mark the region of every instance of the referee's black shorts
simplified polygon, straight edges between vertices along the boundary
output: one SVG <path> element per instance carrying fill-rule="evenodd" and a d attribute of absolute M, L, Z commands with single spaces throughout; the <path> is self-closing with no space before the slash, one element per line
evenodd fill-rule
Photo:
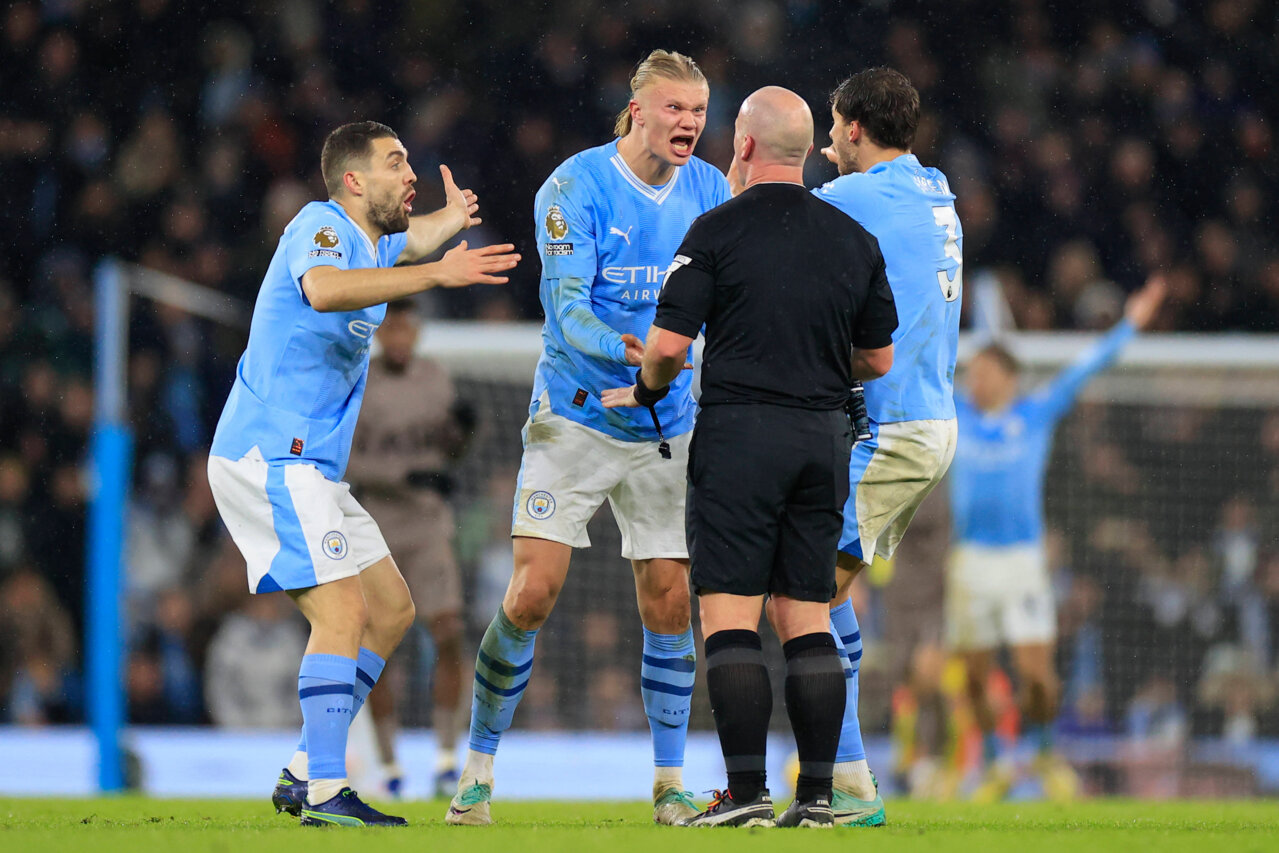
<path fill-rule="evenodd" d="M 808 601 L 829 601 L 834 593 L 837 548 L 842 529 L 842 512 L 849 493 L 849 462 L 852 439 L 848 418 L 842 410 L 818 411 L 766 404 L 723 404 L 704 407 L 699 413 L 690 448 L 686 526 L 694 591 L 752 596 L 770 593 Z"/>

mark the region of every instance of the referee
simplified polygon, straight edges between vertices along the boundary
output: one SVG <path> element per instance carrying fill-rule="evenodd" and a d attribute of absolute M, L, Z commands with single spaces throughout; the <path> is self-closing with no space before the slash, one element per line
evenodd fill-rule
<path fill-rule="evenodd" d="M 757 630 L 765 595 L 774 599 L 772 618 L 787 660 L 785 696 L 801 762 L 795 801 L 777 821 L 780 826 L 830 826 L 832 772 L 846 692 L 842 664 L 829 629 L 828 603 L 835 584 L 833 565 L 849 486 L 846 474 L 852 440 L 846 409 L 853 379 L 876 379 L 891 367 L 896 312 L 877 240 L 851 218 L 811 194 L 802 184 L 802 165 L 812 149 L 813 121 L 805 101 L 789 90 L 769 86 L 748 96 L 737 117 L 730 181 L 740 194 L 694 221 L 670 268 L 634 387 L 604 392 L 605 406 L 652 406 L 682 367 L 687 346 L 706 324 L 700 412 L 689 451 L 687 525 L 694 591 L 700 596 L 710 698 L 728 773 L 728 786 L 689 825 L 774 825 L 774 811 L 766 785 L 764 754 L 773 696 Z"/>

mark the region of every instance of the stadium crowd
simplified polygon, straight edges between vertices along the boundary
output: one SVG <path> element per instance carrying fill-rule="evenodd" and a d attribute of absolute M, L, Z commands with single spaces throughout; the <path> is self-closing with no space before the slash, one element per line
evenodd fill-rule
<path fill-rule="evenodd" d="M 875 1 L 858 10 L 809 0 L 683 3 L 643 0 L 597 8 L 580 2 L 428 4 L 367 0 L 200 4 L 163 0 L 15 0 L 0 18 L 0 173 L 12 199 L 0 211 L 6 243 L 0 274 L 0 723 L 70 723 L 83 717 L 79 648 L 84 560 L 85 450 L 92 419 L 92 273 L 99 257 L 115 255 L 251 301 L 284 223 L 324 189 L 314 165 L 322 136 L 342 121 L 373 116 L 398 128 L 416 166 L 423 198 L 439 200 L 434 165 L 444 161 L 482 200 L 485 232 L 531 256 L 533 193 L 558 161 L 598 140 L 623 102 L 632 65 L 650 46 L 675 46 L 698 59 L 711 81 L 711 111 L 697 154 L 723 168 L 731 157 L 732 117 L 744 93 L 780 82 L 810 97 L 824 136 L 825 92 L 853 68 L 885 62 L 907 73 L 926 106 L 915 152 L 946 170 L 958 195 L 969 280 L 987 270 L 1000 282 L 1019 328 L 1102 329 L 1117 318 L 1125 295 L 1153 269 L 1168 270 L 1171 297 L 1156 329 L 1279 332 L 1279 244 L 1274 225 L 1279 179 L 1273 127 L 1279 112 L 1279 31 L 1271 5 L 1252 0 L 1137 3 L 962 0 L 946 4 Z M 1279 415 L 1090 405 L 1069 420 L 1060 438 L 1048 516 L 1069 546 L 1059 550 L 1067 727 L 1151 736 L 1279 736 L 1279 553 L 1262 533 L 1279 523 Z M 135 486 L 128 517 L 129 717 L 136 722 L 294 725 L 296 664 L 305 630 L 273 597 L 251 598 L 209 496 L 203 458 L 243 340 L 242 333 L 137 299 L 130 329 L 129 410 L 136 437 Z M 643 727 L 636 673 L 614 663 L 638 630 L 624 584 L 582 593 L 579 618 L 550 628 L 577 636 L 585 659 L 553 662 L 516 722 L 533 726 Z M 480 625 L 492 610 L 490 579 L 510 570 L 504 531 L 520 413 L 508 392 L 471 382 L 489 426 L 463 492 L 459 543 Z M 527 260 L 506 287 L 431 294 L 426 306 L 434 317 L 539 320 L 536 264 Z M 1196 504 L 1222 508 L 1210 519 L 1178 497 L 1191 488 L 1220 492 Z M 834 177 L 824 159 L 811 158 L 809 183 Z M 571 711 L 555 694 L 582 690 L 590 700 Z M 257 680 L 236 675 L 252 647 Z"/>

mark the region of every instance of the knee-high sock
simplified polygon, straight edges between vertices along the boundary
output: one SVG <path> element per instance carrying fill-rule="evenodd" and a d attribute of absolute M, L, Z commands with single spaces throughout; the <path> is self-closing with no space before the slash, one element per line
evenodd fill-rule
<path fill-rule="evenodd" d="M 705 639 L 708 692 L 727 771 L 729 791 L 736 802 L 752 801 L 766 785 L 766 746 L 773 701 L 768 670 L 763 659 L 759 634 L 748 630 L 724 630 L 715 633 Z"/>
<path fill-rule="evenodd" d="M 641 693 L 652 736 L 654 763 L 656 767 L 682 767 L 696 666 L 696 653 L 691 627 L 682 633 L 673 635 L 657 634 L 645 628 L 641 677 Z"/>
<path fill-rule="evenodd" d="M 801 801 L 823 799 L 830 802 L 834 764 L 847 690 L 844 672 L 844 661 L 836 646 L 834 638 L 828 631 L 795 637 L 783 645 L 786 663 L 785 700 L 798 751 L 799 769 L 796 796 Z"/>
<path fill-rule="evenodd" d="M 477 656 L 474 684 L 469 745 L 472 750 L 490 755 L 495 754 L 502 733 L 510 727 L 513 715 L 528 682 L 533 660 L 536 631 L 525 631 L 512 623 L 500 607 L 483 636 Z"/>
<path fill-rule="evenodd" d="M 361 647 L 356 663 L 356 681 L 354 685 L 352 709 L 348 722 L 358 714 L 385 667 L 385 660 L 371 650 Z M 307 742 L 305 724 L 302 729 L 294 761 L 290 763 L 290 770 L 299 778 L 307 779 L 305 759 L 301 763 L 301 768 L 296 767 L 299 757 L 307 754 Z"/>
<path fill-rule="evenodd" d="M 831 611 L 831 627 L 838 646 L 842 648 L 847 664 L 845 671 L 847 687 L 847 695 L 836 762 L 864 761 L 865 753 L 858 716 L 859 671 L 862 654 L 862 643 L 858 623 L 850 601 L 846 601 Z"/>
<path fill-rule="evenodd" d="M 303 712 L 308 761 L 308 776 L 310 780 L 341 779 L 347 777 L 345 760 L 348 728 L 351 720 L 354 688 L 356 681 L 356 660 L 339 655 L 311 654 L 303 657 L 298 679 L 300 704 Z"/>
<path fill-rule="evenodd" d="M 354 686 L 352 718 L 359 713 L 384 670 L 386 662 L 383 658 L 367 648 L 361 647 L 357 660 L 356 682 Z"/>

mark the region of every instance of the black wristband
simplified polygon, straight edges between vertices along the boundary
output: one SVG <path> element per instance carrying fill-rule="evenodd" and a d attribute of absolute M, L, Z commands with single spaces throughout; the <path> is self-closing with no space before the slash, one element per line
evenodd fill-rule
<path fill-rule="evenodd" d="M 669 393 L 669 384 L 657 390 L 649 389 L 642 380 L 642 368 L 637 368 L 635 376 L 635 390 L 634 395 L 637 403 L 642 406 L 651 408 Z"/>

